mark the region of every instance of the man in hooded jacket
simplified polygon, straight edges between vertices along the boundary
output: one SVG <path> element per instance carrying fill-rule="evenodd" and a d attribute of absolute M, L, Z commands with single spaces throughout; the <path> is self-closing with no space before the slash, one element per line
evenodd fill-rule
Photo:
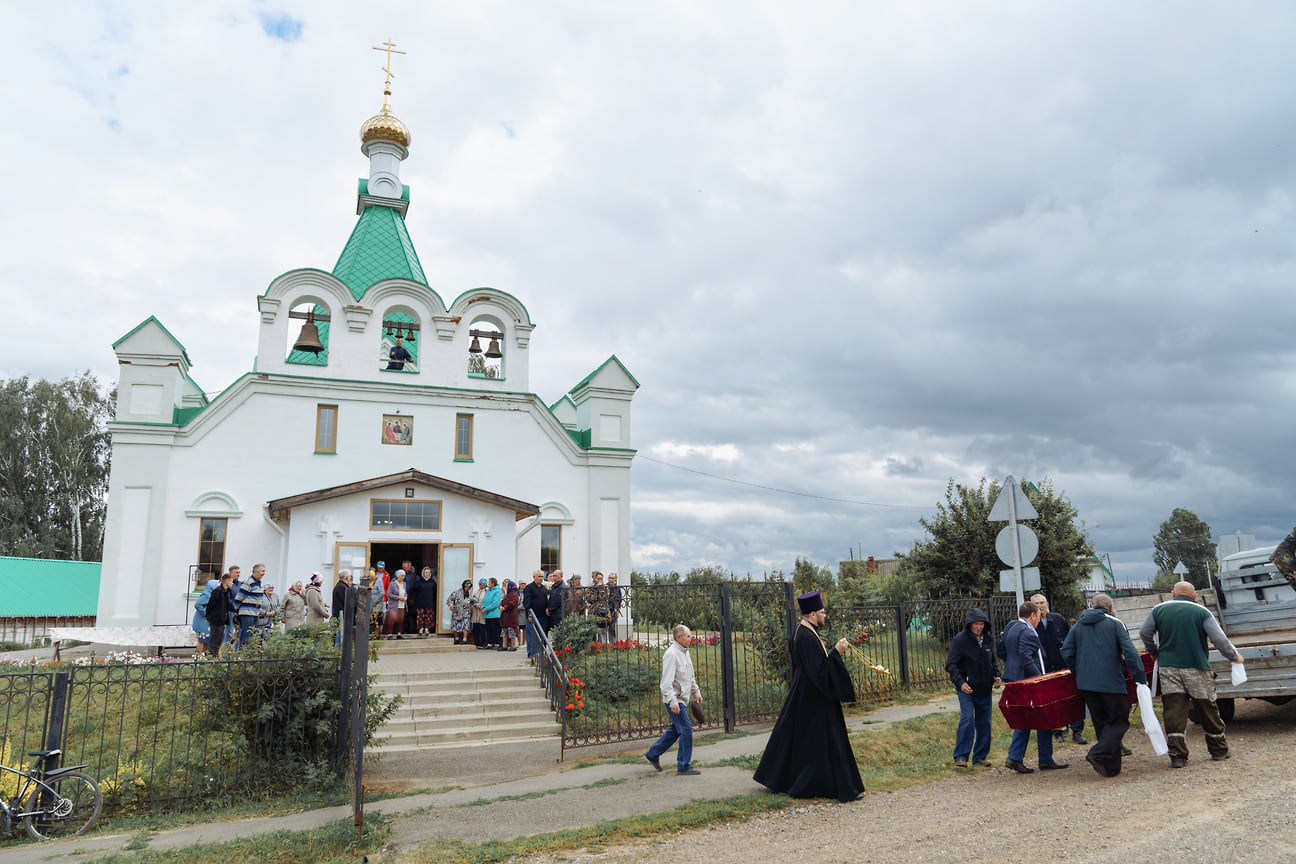
<path fill-rule="evenodd" d="M 993 636 L 986 632 L 989 618 L 981 609 L 974 607 L 968 610 L 962 631 L 952 639 L 945 667 L 959 699 L 960 717 L 953 754 L 955 767 L 968 767 L 970 756 L 973 765 L 990 767 L 987 759 L 991 744 L 992 690 L 1001 686 Z"/>
<path fill-rule="evenodd" d="M 1137 683 L 1147 684 L 1147 680 L 1142 661 L 1123 622 L 1114 616 L 1112 598 L 1100 593 L 1091 598 L 1092 607 L 1081 614 L 1063 642 L 1061 653 L 1064 661 L 1074 674 L 1077 687 L 1089 710 L 1097 739 L 1085 757 L 1097 773 L 1104 777 L 1116 777 L 1121 771 L 1122 739 L 1129 726 L 1130 705 L 1125 681 L 1127 670 Z"/>

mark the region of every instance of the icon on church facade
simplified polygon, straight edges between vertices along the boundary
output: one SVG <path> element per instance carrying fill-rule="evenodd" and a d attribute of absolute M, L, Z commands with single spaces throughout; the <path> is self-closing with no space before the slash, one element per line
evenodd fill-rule
<path fill-rule="evenodd" d="M 383 419 L 381 440 L 382 444 L 403 445 L 412 445 L 413 420 L 410 416 L 384 414 Z"/>

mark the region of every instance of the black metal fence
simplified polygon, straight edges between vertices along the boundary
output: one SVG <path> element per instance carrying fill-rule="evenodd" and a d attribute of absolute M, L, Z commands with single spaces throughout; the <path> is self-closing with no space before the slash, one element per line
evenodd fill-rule
<path fill-rule="evenodd" d="M 335 700 L 319 698 L 321 693 L 337 695 L 338 665 L 335 657 L 324 660 L 236 660 L 72 666 L 55 672 L 0 675 L 0 716 L 4 722 L 4 764 L 30 766 L 29 750 L 61 748 L 63 764 L 87 764 L 86 772 L 100 781 L 107 807 L 120 808 L 139 803 L 174 805 L 195 799 L 211 800 L 255 790 L 286 788 L 321 770 L 336 770 L 335 740 L 338 715 Z"/>
<path fill-rule="evenodd" d="M 924 601 L 910 604 L 844 607 L 831 608 L 823 636 L 831 642 L 844 636 L 852 645 L 845 658 L 861 702 L 892 698 L 907 690 L 938 690 L 951 686 L 944 667 L 950 642 L 963 628 L 969 608 L 976 607 L 988 614 L 990 631 L 997 638 L 1008 622 L 1018 617 L 1017 599 L 1011 595 L 994 595 L 987 598 Z M 1055 610 L 1067 615 L 1080 610 Z"/>
<path fill-rule="evenodd" d="M 708 717 L 701 727 L 731 730 L 738 724 L 775 718 L 786 694 L 786 653 L 768 649 L 786 640 L 790 586 L 782 581 L 620 586 L 612 604 L 585 602 L 582 596 L 573 597 L 565 623 L 548 633 L 559 669 L 537 664 L 563 723 L 563 748 L 655 737 L 671 724 L 659 687 L 662 653 L 670 644 L 676 624 L 684 624 L 693 631 L 692 660 Z"/>
<path fill-rule="evenodd" d="M 546 638 L 536 667 L 563 728 L 563 748 L 652 738 L 671 725 L 658 686 L 662 653 L 670 643 L 674 626 L 682 622 L 694 632 L 692 658 L 708 717 L 700 727 L 732 730 L 736 725 L 774 719 L 786 697 L 789 673 L 787 639 L 798 617 L 791 583 L 771 582 L 686 583 L 621 586 L 612 606 L 613 615 L 598 614 L 586 594 L 571 598 L 568 618 Z M 908 604 L 831 607 L 822 635 L 831 644 L 843 636 L 852 644 L 845 658 L 861 702 L 891 699 L 906 691 L 941 690 L 950 686 L 944 666 L 950 640 L 963 628 L 967 611 L 974 606 L 986 612 L 995 635 L 1018 614 L 1015 596 L 997 595 L 986 598 L 928 601 Z"/>

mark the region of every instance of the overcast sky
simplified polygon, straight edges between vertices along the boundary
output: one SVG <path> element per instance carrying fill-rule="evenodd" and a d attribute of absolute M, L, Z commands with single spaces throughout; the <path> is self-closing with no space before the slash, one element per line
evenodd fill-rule
<path fill-rule="evenodd" d="M 6 3 L 0 13 L 0 158 L 5 166 L 0 221 L 0 376 L 117 375 L 110 343 L 153 314 L 189 349 L 195 380 L 214 395 L 252 366 L 258 330 L 256 298 L 276 275 L 301 266 L 331 270 L 354 224 L 355 178 L 368 174 L 357 128 L 381 106 L 383 55 L 369 49 L 390 37 L 409 54 L 394 59 L 393 109 L 414 133 L 402 176 L 413 192 L 407 223 L 431 285 L 446 299 L 483 284 L 514 293 L 532 312 L 532 389 L 551 403 L 614 352 L 643 385 L 635 399 L 632 555 L 637 569 L 668 570 L 713 563 L 740 573 L 790 569 L 797 555 L 831 566 L 851 553 L 886 557 L 910 547 L 950 481 L 1047 477 L 1072 501 L 1120 579 L 1151 579 L 1153 534 L 1176 506 L 1194 510 L 1218 534 L 1241 530 L 1273 544 L 1296 523 L 1296 110 L 1296 6 L 1288 3 L 584 2 Z"/>

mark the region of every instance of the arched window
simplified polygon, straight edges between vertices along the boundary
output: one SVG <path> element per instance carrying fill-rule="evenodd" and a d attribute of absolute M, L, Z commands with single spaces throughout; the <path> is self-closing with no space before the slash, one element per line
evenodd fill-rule
<path fill-rule="evenodd" d="M 379 369 L 386 371 L 409 373 L 417 373 L 419 369 L 418 365 L 420 328 L 414 315 L 406 311 L 395 309 L 390 311 L 383 317 L 380 341 Z"/>
<path fill-rule="evenodd" d="M 504 369 L 503 345 L 505 341 L 502 324 L 494 317 L 482 317 L 473 321 L 469 331 L 470 341 L 468 351 L 467 371 L 469 378 L 504 379 Z"/>
<path fill-rule="evenodd" d="M 289 314 L 287 363 L 320 366 L 327 366 L 330 317 L 327 307 L 307 300 L 294 306 Z"/>

